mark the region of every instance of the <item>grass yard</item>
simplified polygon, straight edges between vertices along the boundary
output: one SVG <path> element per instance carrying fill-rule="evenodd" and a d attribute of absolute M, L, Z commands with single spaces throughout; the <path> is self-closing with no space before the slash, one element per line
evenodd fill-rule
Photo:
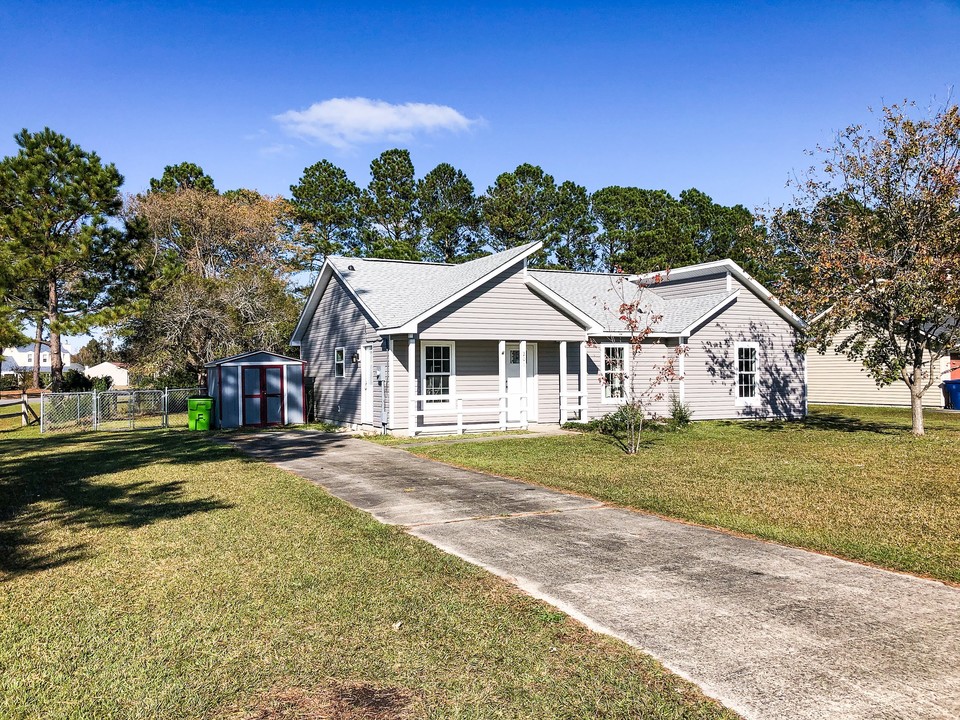
<path fill-rule="evenodd" d="M 34 430 L 0 432 L 0 718 L 405 718 L 728 718 L 734 716 L 627 645 L 596 634 L 488 574 L 353 509 L 306 482 L 186 431 L 145 431 L 40 437 Z"/>
<path fill-rule="evenodd" d="M 803 422 L 696 422 L 683 432 L 650 431 L 639 455 L 629 458 L 611 437 L 595 434 L 425 446 L 412 452 L 450 463 L 532 481 L 630 507 L 953 582 L 960 583 L 960 415 L 927 413 L 927 437 L 911 437 L 909 409 L 812 407 L 810 416 Z"/>

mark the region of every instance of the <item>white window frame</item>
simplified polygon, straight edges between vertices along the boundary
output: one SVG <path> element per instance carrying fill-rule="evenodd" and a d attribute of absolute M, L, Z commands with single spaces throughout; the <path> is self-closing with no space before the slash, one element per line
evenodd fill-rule
<path fill-rule="evenodd" d="M 346 348 L 341 346 L 335 348 L 334 355 L 334 378 L 345 378 L 346 356 Z M 339 354 L 340 360 L 337 359 Z"/>
<path fill-rule="evenodd" d="M 50 354 L 44 351 L 41 355 L 41 365 L 50 365 L 51 363 L 50 358 Z"/>
<path fill-rule="evenodd" d="M 599 372 L 601 380 L 601 403 L 607 405 L 623 405 L 627 400 L 627 389 L 631 371 L 630 366 L 630 351 L 631 345 L 624 343 L 604 343 L 599 345 L 600 351 L 600 367 Z M 607 397 L 607 391 L 609 385 L 606 381 L 606 373 L 609 372 L 606 367 L 606 351 L 611 348 L 620 348 L 623 352 L 623 389 L 624 393 L 622 397 Z"/>
<path fill-rule="evenodd" d="M 426 380 L 426 356 L 428 347 L 448 347 L 450 351 L 449 394 L 445 400 L 425 400 L 424 404 L 433 407 L 447 407 L 453 405 L 456 392 L 456 344 L 452 341 L 421 341 L 420 366 L 420 395 L 427 397 Z M 443 373 L 429 373 L 433 375 L 443 375 Z"/>
<path fill-rule="evenodd" d="M 736 407 L 749 407 L 754 406 L 760 403 L 760 397 L 759 392 L 760 386 L 761 360 L 760 347 L 758 342 L 736 342 L 734 346 L 734 394 Z M 742 398 L 739 394 L 740 390 L 740 349 L 752 349 L 755 354 L 754 385 L 754 396 Z"/>
<path fill-rule="evenodd" d="M 28 365 L 32 365 L 34 360 L 34 353 L 29 351 L 26 355 L 26 364 Z"/>

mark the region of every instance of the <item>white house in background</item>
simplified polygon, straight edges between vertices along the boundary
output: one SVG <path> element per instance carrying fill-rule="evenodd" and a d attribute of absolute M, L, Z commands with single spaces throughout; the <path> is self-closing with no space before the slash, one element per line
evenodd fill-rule
<path fill-rule="evenodd" d="M 2 364 L 0 368 L 0 374 L 11 375 L 18 369 L 33 369 L 35 344 L 28 344 L 17 347 L 4 348 Z M 73 369 L 82 370 L 84 366 L 71 362 L 76 351 L 67 343 L 61 342 L 61 355 L 64 369 Z M 40 363 L 40 372 L 51 372 L 51 359 L 49 347 L 41 344 Z"/>
<path fill-rule="evenodd" d="M 670 391 L 692 407 L 695 419 L 802 417 L 806 410 L 805 355 L 797 346 L 803 323 L 733 261 L 727 260 L 674 269 L 666 276 L 648 277 L 527 269 L 527 258 L 542 248 L 538 242 L 456 265 L 343 257 L 327 258 L 291 339 L 307 364 L 308 405 L 316 418 L 399 435 L 519 427 L 595 418 L 611 412 L 624 402 L 623 376 L 647 379 L 682 346 L 678 361 L 679 378 L 663 388 L 664 398 L 649 409 L 665 416 Z M 618 289 L 635 294 L 660 318 L 640 357 L 632 358 L 629 334 L 619 316 Z"/>
<path fill-rule="evenodd" d="M 129 386 L 129 380 L 128 365 L 124 363 L 117 363 L 106 361 L 85 369 L 84 374 L 91 379 L 104 377 L 108 377 L 112 379 L 112 388 L 124 389 Z"/>

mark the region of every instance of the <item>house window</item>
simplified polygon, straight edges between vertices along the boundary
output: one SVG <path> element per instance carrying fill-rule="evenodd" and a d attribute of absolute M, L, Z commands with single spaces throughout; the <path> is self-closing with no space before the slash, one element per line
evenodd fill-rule
<path fill-rule="evenodd" d="M 757 343 L 736 343 L 736 367 L 737 403 L 743 405 L 750 404 L 758 399 L 758 378 L 759 374 L 758 349 Z"/>
<path fill-rule="evenodd" d="M 49 353 L 42 353 L 41 356 L 41 365 L 49 365 L 50 363 L 50 357 Z"/>
<path fill-rule="evenodd" d="M 34 353 L 32 352 L 28 352 L 26 356 L 26 362 L 29 366 L 33 363 L 34 359 Z"/>
<path fill-rule="evenodd" d="M 345 347 L 337 347 L 335 350 L 335 377 L 344 377 L 345 373 Z"/>
<path fill-rule="evenodd" d="M 620 402 L 625 399 L 626 395 L 627 361 L 626 346 L 622 345 L 602 345 L 603 363 L 602 375 L 603 381 L 603 401 L 608 402 Z"/>
<path fill-rule="evenodd" d="M 446 403 L 450 402 L 453 394 L 454 370 L 454 348 L 453 343 L 436 343 L 423 345 L 423 379 L 424 395 L 430 398 L 426 402 L 431 404 Z"/>

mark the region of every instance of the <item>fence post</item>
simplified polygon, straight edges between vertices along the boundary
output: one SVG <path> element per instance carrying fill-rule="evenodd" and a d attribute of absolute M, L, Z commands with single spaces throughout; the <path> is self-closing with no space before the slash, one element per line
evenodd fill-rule
<path fill-rule="evenodd" d="M 28 413 L 27 394 L 24 389 L 21 394 L 21 427 L 26 427 L 28 424 Z"/>
<path fill-rule="evenodd" d="M 80 393 L 77 393 L 76 397 L 77 399 L 77 421 L 76 423 L 77 427 L 81 427 L 80 421 L 81 413 Z"/>
<path fill-rule="evenodd" d="M 44 415 L 45 407 L 45 399 L 46 397 L 42 392 L 40 397 L 41 403 L 41 412 L 40 429 L 41 435 L 44 431 L 44 421 L 45 413 Z"/>
<path fill-rule="evenodd" d="M 91 424 L 93 431 L 97 431 L 99 424 L 99 405 L 98 392 L 96 386 L 94 386 L 92 393 Z"/>
<path fill-rule="evenodd" d="M 162 428 L 169 428 L 169 388 L 165 387 L 163 396 L 162 415 Z"/>

